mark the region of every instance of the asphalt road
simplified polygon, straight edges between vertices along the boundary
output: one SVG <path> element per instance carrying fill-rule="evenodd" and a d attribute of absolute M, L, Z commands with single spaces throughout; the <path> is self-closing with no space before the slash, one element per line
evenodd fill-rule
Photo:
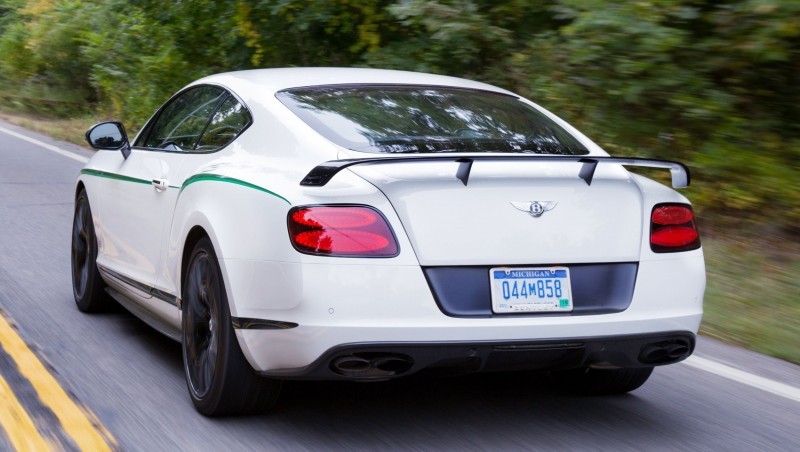
<path fill-rule="evenodd" d="M 366 450 L 389 449 L 441 450 L 570 450 L 800 450 L 800 367 L 707 339 L 700 340 L 696 355 L 701 359 L 657 369 L 647 384 L 631 394 L 616 397 L 582 398 L 560 394 L 549 387 L 547 378 L 533 374 L 491 374 L 448 379 L 415 379 L 369 384 L 318 382 L 289 382 L 275 411 L 261 416 L 218 419 L 205 418 L 194 411 L 185 386 L 179 345 L 155 332 L 124 310 L 100 315 L 82 315 L 74 306 L 70 283 L 69 256 L 74 184 L 83 163 L 8 134 L 9 130 L 88 157 L 91 152 L 0 122 L 0 308 L 17 326 L 20 335 L 48 363 L 60 384 L 80 403 L 93 412 L 123 450 Z M 0 450 L 9 446 L 0 430 Z"/>

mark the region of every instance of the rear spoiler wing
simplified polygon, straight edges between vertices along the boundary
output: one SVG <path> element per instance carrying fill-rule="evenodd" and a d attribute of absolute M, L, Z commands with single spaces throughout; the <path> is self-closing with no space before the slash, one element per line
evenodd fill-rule
<path fill-rule="evenodd" d="M 459 164 L 456 174 L 457 178 L 467 185 L 473 161 L 519 161 L 542 162 L 578 162 L 583 164 L 578 175 L 590 186 L 598 163 L 610 163 L 622 165 L 668 169 L 670 170 L 673 188 L 684 188 L 690 186 L 690 173 L 688 168 L 681 163 L 672 161 L 638 158 L 594 156 L 561 156 L 521 155 L 517 156 L 479 155 L 464 157 L 441 155 L 434 156 L 415 156 L 347 159 L 327 161 L 313 168 L 301 181 L 299 185 L 317 187 L 326 185 L 336 174 L 343 170 L 353 166 L 366 164 L 373 165 L 414 162 L 432 162 L 451 161 Z"/>

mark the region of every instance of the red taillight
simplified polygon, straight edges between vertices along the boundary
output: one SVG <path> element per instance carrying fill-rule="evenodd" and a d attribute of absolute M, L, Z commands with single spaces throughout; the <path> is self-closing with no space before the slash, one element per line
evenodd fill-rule
<path fill-rule="evenodd" d="M 692 209 L 689 205 L 677 204 L 659 204 L 654 207 L 651 216 L 651 227 L 650 240 L 651 248 L 654 252 L 661 253 L 693 250 L 700 247 L 700 241 Z"/>
<path fill-rule="evenodd" d="M 691 209 L 685 206 L 679 205 L 666 205 L 664 206 L 657 207 L 653 210 L 652 217 L 652 222 L 661 225 L 669 226 L 670 225 L 678 225 L 687 223 L 693 220 L 693 213 Z"/>
<path fill-rule="evenodd" d="M 651 235 L 651 243 L 658 246 L 667 247 L 681 247 L 692 243 L 697 239 L 698 235 L 696 231 L 690 227 L 682 226 L 660 228 Z"/>
<path fill-rule="evenodd" d="M 296 207 L 290 210 L 288 218 L 288 227 L 291 240 L 295 248 L 303 253 L 334 256 L 387 257 L 395 256 L 398 251 L 398 246 L 392 231 L 384 217 L 374 208 L 363 206 L 310 206 L 308 207 Z"/>

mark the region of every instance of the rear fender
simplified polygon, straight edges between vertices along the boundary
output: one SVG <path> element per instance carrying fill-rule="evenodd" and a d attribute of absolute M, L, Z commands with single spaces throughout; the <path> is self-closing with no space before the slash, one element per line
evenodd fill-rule
<path fill-rule="evenodd" d="M 200 226 L 208 235 L 220 260 L 232 314 L 236 315 L 236 293 L 270 293 L 270 284 L 287 284 L 287 281 L 269 281 L 270 275 L 254 274 L 251 278 L 237 277 L 242 275 L 228 275 L 225 262 L 281 262 L 311 264 L 374 265 L 419 265 L 399 218 L 385 196 L 372 185 L 348 171 L 336 183 L 324 188 L 298 188 L 291 194 L 269 190 L 259 185 L 226 181 L 222 178 L 211 181 L 185 185 L 178 200 L 169 239 L 166 262 L 158 279 L 158 289 L 180 295 L 182 261 L 187 240 L 192 229 Z M 372 205 L 383 213 L 395 233 L 400 250 L 399 256 L 384 259 L 366 258 L 340 258 L 301 254 L 292 247 L 287 230 L 287 216 L 290 208 L 297 205 L 336 204 L 341 203 Z M 258 303 L 270 304 L 267 295 Z M 254 285 L 259 286 L 259 290 L 253 290 Z M 251 305 L 254 300 L 246 300 Z"/>

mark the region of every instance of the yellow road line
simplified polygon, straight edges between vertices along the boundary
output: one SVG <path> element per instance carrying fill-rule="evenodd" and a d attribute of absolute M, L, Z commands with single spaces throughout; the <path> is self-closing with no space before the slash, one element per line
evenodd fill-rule
<path fill-rule="evenodd" d="M 13 447 L 18 451 L 50 451 L 52 449 L 45 439 L 39 434 L 34 423 L 23 408 L 5 380 L 0 375 L 0 424 L 5 432 Z"/>
<path fill-rule="evenodd" d="M 16 363 L 20 372 L 33 386 L 43 404 L 51 409 L 60 422 L 62 427 L 80 449 L 86 451 L 111 451 L 110 446 L 99 430 L 103 428 L 98 422 L 95 427 L 87 415 L 69 396 L 45 367 L 14 330 L 5 318 L 0 314 L 0 345 Z"/>

